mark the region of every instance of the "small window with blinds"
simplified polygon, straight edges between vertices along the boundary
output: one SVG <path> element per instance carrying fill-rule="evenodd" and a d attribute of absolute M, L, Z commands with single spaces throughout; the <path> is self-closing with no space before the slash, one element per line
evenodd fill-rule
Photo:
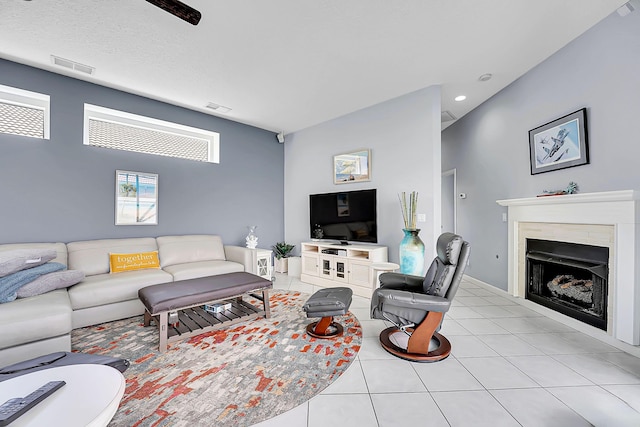
<path fill-rule="evenodd" d="M 49 116 L 50 96 L 7 86 L 0 85 L 0 133 L 16 135 L 42 139 L 49 139 Z"/>
<path fill-rule="evenodd" d="M 218 133 L 119 111 L 93 105 L 85 104 L 84 111 L 84 144 L 98 147 L 171 157 L 204 162 L 219 163 L 219 137 Z"/>

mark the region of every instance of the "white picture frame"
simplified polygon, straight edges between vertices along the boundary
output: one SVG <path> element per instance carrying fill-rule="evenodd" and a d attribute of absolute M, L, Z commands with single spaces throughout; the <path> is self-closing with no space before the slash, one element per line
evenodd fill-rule
<path fill-rule="evenodd" d="M 335 155 L 333 158 L 333 170 L 334 184 L 340 184 L 371 181 L 371 149 L 362 149 L 356 151 Z"/>
<path fill-rule="evenodd" d="M 158 174 L 137 172 L 121 170 L 116 170 L 115 191 L 115 225 L 158 225 Z"/>

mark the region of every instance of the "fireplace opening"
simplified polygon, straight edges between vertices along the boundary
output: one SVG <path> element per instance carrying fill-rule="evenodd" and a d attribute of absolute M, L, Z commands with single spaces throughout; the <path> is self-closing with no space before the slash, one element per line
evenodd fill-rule
<path fill-rule="evenodd" d="M 606 331 L 607 316 L 608 269 L 609 249 L 604 247 L 546 240 L 526 239 L 526 253 L 527 277 L 526 298 L 547 307 Z"/>

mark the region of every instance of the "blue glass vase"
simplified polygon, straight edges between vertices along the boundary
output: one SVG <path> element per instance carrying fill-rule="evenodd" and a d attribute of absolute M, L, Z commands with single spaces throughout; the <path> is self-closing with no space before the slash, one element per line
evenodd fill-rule
<path fill-rule="evenodd" d="M 419 236 L 420 229 L 403 229 L 404 235 L 399 247 L 400 265 L 400 273 L 419 276 L 424 275 L 424 258 L 425 246 Z"/>

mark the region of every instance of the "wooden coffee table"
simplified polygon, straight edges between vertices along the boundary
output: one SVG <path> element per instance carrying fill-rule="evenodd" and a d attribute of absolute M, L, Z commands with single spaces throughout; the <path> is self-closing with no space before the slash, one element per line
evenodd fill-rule
<path fill-rule="evenodd" d="M 256 275 L 244 272 L 233 273 L 179 281 L 145 287 L 139 290 L 139 297 L 145 307 L 144 325 L 149 326 L 152 319 L 157 323 L 159 331 L 159 352 L 167 351 L 168 343 L 184 339 L 262 316 L 270 318 L 269 291 L 272 287 L 272 282 Z M 216 303 L 222 301 L 231 303 L 231 309 L 218 313 L 211 313 L 203 309 L 203 305 Z M 257 307 L 242 299 L 246 293 L 262 302 L 262 307 Z M 178 319 L 177 323 L 169 324 L 169 315 L 177 311 Z"/>

